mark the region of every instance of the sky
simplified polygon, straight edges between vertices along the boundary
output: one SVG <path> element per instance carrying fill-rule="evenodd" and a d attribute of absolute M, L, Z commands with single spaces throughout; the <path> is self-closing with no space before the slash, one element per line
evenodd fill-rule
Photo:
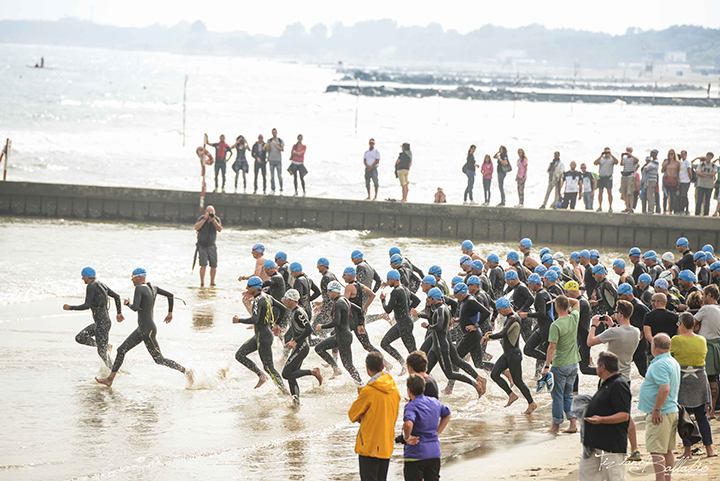
<path fill-rule="evenodd" d="M 454 29 L 464 34 L 486 24 L 490 24 L 514 28 L 537 22 L 549 28 L 570 28 L 623 35 L 628 27 L 660 30 L 672 25 L 687 24 L 720 29 L 720 0 L 607 0 L 600 2 L 552 0 L 542 2 L 525 0 L 505 1 L 468 0 L 464 1 L 448 0 L 440 2 L 397 0 L 365 0 L 358 2 L 304 0 L 286 0 L 239 2 L 228 0 L 176 0 L 172 1 L 142 0 L 0 0 L 0 20 L 58 20 L 69 16 L 98 23 L 127 27 L 142 27 L 154 24 L 173 25 L 181 21 L 203 20 L 210 31 L 227 31 L 242 30 L 252 34 L 280 35 L 286 26 L 299 21 L 309 28 L 316 23 L 353 25 L 359 21 L 388 18 L 395 19 L 400 26 L 424 26 L 432 22 L 439 23 L 446 30 Z"/>

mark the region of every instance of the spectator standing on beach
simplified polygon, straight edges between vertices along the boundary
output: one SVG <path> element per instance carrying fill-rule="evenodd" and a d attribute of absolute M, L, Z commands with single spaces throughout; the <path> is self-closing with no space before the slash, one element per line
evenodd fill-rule
<path fill-rule="evenodd" d="M 463 204 L 477 205 L 473 198 L 473 192 L 475 177 L 475 170 L 478 166 L 475 162 L 474 154 L 476 150 L 476 145 L 471 145 L 468 152 L 465 165 L 463 165 L 462 170 L 468 178 L 467 186 L 464 193 Z"/>
<path fill-rule="evenodd" d="M 599 177 L 597 181 L 599 208 L 598 206 L 597 212 L 602 212 L 603 194 L 603 189 L 607 190 L 608 200 L 608 212 L 612 213 L 612 203 L 613 199 L 612 192 L 614 166 L 618 164 L 619 160 L 612 154 L 609 147 L 605 147 L 600 156 L 594 161 L 594 165 L 599 165 Z"/>
<path fill-rule="evenodd" d="M 688 212 L 689 202 L 688 195 L 693 176 L 692 165 L 691 161 L 688 159 L 686 150 L 682 150 L 679 157 L 681 166 L 679 174 L 678 206 L 681 214 L 688 215 L 689 211 Z"/>
<path fill-rule="evenodd" d="M 680 381 L 680 388 L 678 394 L 678 404 L 694 415 L 699 428 L 706 451 L 707 457 L 714 457 L 712 434 L 709 422 L 707 418 L 706 405 L 711 402 L 711 395 L 705 368 L 706 355 L 708 350 L 705 338 L 694 333 L 695 320 L 692 314 L 687 312 L 680 315 L 678 334 L 671 339 L 670 353 L 680 366 L 683 374 Z M 692 445 L 683 439 L 684 451 L 683 458 L 688 459 L 692 458 Z"/>
<path fill-rule="evenodd" d="M 708 286 L 703 289 L 703 305 L 695 315 L 695 318 L 699 327 L 698 334 L 707 340 L 707 353 L 704 365 L 707 373 L 712 400 L 709 404 L 709 414 L 710 418 L 715 418 L 715 408 L 718 398 L 718 374 L 720 374 L 720 307 L 718 304 L 718 298 L 720 298 L 720 291 L 717 286 L 713 284 Z"/>
<path fill-rule="evenodd" d="M 680 175 L 681 165 L 673 148 L 668 151 L 667 158 L 662 162 L 663 182 L 663 190 L 664 194 L 663 205 L 663 214 L 678 214 L 678 188 L 680 181 Z"/>
<path fill-rule="evenodd" d="M 564 166 L 560 158 L 560 152 L 554 152 L 554 156 L 547 169 L 548 179 L 548 185 L 543 203 L 540 207 L 540 209 L 544 209 L 553 190 L 555 190 L 555 194 L 554 199 L 551 204 L 551 208 L 556 208 L 558 203 L 562 199 L 561 192 L 564 174 Z"/>
<path fill-rule="evenodd" d="M 392 456 L 394 441 L 394 428 L 399 409 L 400 394 L 395 382 L 391 376 L 383 372 L 384 361 L 383 356 L 380 352 L 372 352 L 367 355 L 365 363 L 367 374 L 371 377 L 366 385 L 359 389 L 358 396 L 348 411 L 349 421 L 361 423 L 359 429 L 355 446 L 355 451 L 359 457 L 359 471 L 361 481 L 386 481 L 390 457 Z"/>
<path fill-rule="evenodd" d="M 266 165 L 267 167 L 266 158 L 265 144 L 262 134 L 258 135 L 258 139 L 252 148 L 251 154 L 254 160 L 254 194 L 257 194 L 258 188 L 258 174 L 262 172 L 263 194 L 266 194 Z"/>
<path fill-rule="evenodd" d="M 517 172 L 516 179 L 518 191 L 518 196 L 519 204 L 515 207 L 524 207 L 524 190 L 527 177 L 528 160 L 523 149 L 518 149 Z"/>
<path fill-rule="evenodd" d="M 218 142 L 209 144 L 215 148 L 215 156 L 214 175 L 215 187 L 213 192 L 218 192 L 218 174 L 222 171 L 222 192 L 225 193 L 226 173 L 226 164 L 232 157 L 233 154 L 232 149 L 225 141 L 225 135 L 220 135 Z M 207 134 L 204 135 L 207 139 Z"/>
<path fill-rule="evenodd" d="M 297 143 L 292 146 L 290 157 L 291 165 L 289 166 L 288 171 L 293 177 L 294 181 L 295 196 L 298 196 L 298 175 L 299 175 L 304 197 L 306 194 L 306 188 L 304 178 L 308 172 L 304 164 L 304 156 L 306 151 L 306 147 L 303 143 L 303 135 L 297 135 Z"/>
<path fill-rule="evenodd" d="M 412 154 L 409 143 L 403 143 L 401 146 L 402 150 L 397 159 L 395 165 L 396 174 L 401 186 L 402 192 L 402 197 L 401 202 L 407 202 L 407 199 L 409 187 L 409 171 L 412 165 Z"/>
<path fill-rule="evenodd" d="M 497 206 L 505 206 L 506 202 L 506 198 L 504 188 L 504 184 L 505 178 L 508 172 L 512 171 L 512 167 L 509 160 L 506 147 L 501 145 L 498 151 L 494 156 L 497 161 L 497 168 L 498 184 L 501 196 L 501 201 Z"/>
<path fill-rule="evenodd" d="M 624 463 L 627 446 L 631 404 L 631 393 L 628 381 L 619 373 L 619 362 L 617 356 L 610 352 L 603 351 L 599 355 L 597 363 L 597 374 L 601 380 L 600 386 L 590 401 L 584 415 L 583 452 L 579 467 L 579 481 L 605 480 L 612 481 L 620 481 L 624 479 Z"/>
<path fill-rule="evenodd" d="M 243 192 L 245 192 L 247 188 L 247 180 L 246 176 L 249 171 L 249 166 L 246 157 L 246 152 L 249 148 L 246 139 L 241 134 L 236 139 L 235 143 L 231 148 L 236 149 L 236 160 L 232 165 L 232 169 L 235 173 L 234 188 L 234 192 L 237 193 L 237 188 L 239 173 L 242 172 L 243 180 Z"/>
<path fill-rule="evenodd" d="M 480 167 L 483 178 L 484 200 L 483 206 L 487 206 L 490 204 L 491 194 L 491 184 L 493 173 L 494 168 L 493 167 L 492 158 L 486 154 L 484 158 L 483 162 Z"/>
<path fill-rule="evenodd" d="M 282 139 L 277 136 L 277 129 L 273 128 L 271 132 L 272 136 L 264 147 L 268 154 L 267 158 L 269 163 L 271 179 L 271 194 L 275 194 L 276 189 L 275 184 L 275 172 L 277 172 L 279 191 L 281 196 L 283 192 L 282 165 L 282 153 L 284 150 L 284 143 Z"/>
<path fill-rule="evenodd" d="M 659 167 L 659 162 L 657 158 L 658 151 L 654 148 L 645 160 L 646 162 L 641 170 L 642 174 L 642 212 L 652 214 L 655 212 L 656 192 L 658 183 Z"/>
<path fill-rule="evenodd" d="M 441 451 L 439 436 L 443 431 L 450 421 L 451 413 L 448 407 L 442 404 L 435 398 L 424 395 L 425 379 L 418 374 L 410 374 L 407 379 L 407 394 L 410 401 L 405 405 L 403 420 L 403 438 L 405 442 L 404 455 L 404 481 L 438 481 L 440 477 L 440 464 Z"/>
<path fill-rule="evenodd" d="M 214 207 L 210 204 L 206 209 L 205 213 L 198 218 L 194 227 L 197 234 L 197 241 L 196 248 L 199 255 L 200 271 L 200 287 L 204 286 L 205 275 L 208 264 L 210 265 L 210 286 L 214 288 L 218 260 L 216 244 L 217 233 L 222 232 L 222 225 L 220 217 L 216 216 Z"/>
<path fill-rule="evenodd" d="M 371 180 L 374 185 L 375 193 L 373 200 L 377 200 L 379 186 L 378 173 L 378 167 L 380 159 L 380 153 L 375 147 L 375 141 L 372 137 L 369 141 L 369 148 L 364 154 L 363 159 L 365 182 L 368 196 L 367 196 L 366 200 L 371 200 L 371 190 L 370 186 Z"/>
<path fill-rule="evenodd" d="M 570 164 L 570 169 L 563 174 L 563 180 L 561 180 L 561 185 L 565 183 L 565 188 L 562 205 L 563 210 L 568 208 L 574 210 L 576 205 L 578 194 L 584 195 L 582 190 L 583 186 L 583 174 L 576 170 L 577 164 L 572 160 Z"/>
<path fill-rule="evenodd" d="M 696 203 L 695 215 L 698 216 L 702 215 L 707 216 L 709 213 L 710 203 L 717 173 L 717 170 L 712 161 L 714 155 L 711 151 L 704 156 L 699 157 L 691 161 L 699 160 L 701 161 L 696 171 L 697 176 L 696 191 L 695 197 Z"/>
<path fill-rule="evenodd" d="M 587 171 L 587 167 L 585 163 L 582 163 L 580 166 L 581 171 L 582 187 L 581 189 L 583 201 L 585 206 L 585 210 L 593 210 L 593 203 L 596 186 L 596 181 L 595 177 L 591 172 Z"/>
<path fill-rule="evenodd" d="M 678 392 L 680 384 L 681 373 L 680 364 L 670 355 L 671 339 L 666 333 L 660 333 L 653 338 L 651 348 L 653 358 L 640 389 L 638 408 L 645 413 L 646 435 L 646 448 L 651 454 L 657 481 L 667 480 L 670 476 L 665 472 L 666 468 L 674 467 L 674 459 L 673 450 L 676 444 L 676 437 L 678 421 Z"/>
<path fill-rule="evenodd" d="M 632 147 L 627 147 L 625 152 L 621 153 L 621 161 L 620 163 L 622 168 L 621 175 L 621 189 L 620 187 L 621 197 L 625 201 L 626 208 L 622 211 L 631 214 L 634 210 L 635 182 L 635 174 L 639 167 L 639 159 L 633 155 L 633 151 Z"/>

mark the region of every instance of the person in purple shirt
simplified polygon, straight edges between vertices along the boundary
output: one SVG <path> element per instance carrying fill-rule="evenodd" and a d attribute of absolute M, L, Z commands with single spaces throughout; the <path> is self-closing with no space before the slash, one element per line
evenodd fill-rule
<path fill-rule="evenodd" d="M 405 442 L 404 455 L 404 481 L 437 481 L 440 477 L 440 460 L 441 452 L 439 436 L 450 421 L 451 413 L 448 407 L 440 403 L 437 399 L 423 395 L 425 385 L 425 381 L 420 375 L 412 374 L 407 378 L 407 386 L 409 401 L 404 408 L 403 425 L 403 438 Z"/>

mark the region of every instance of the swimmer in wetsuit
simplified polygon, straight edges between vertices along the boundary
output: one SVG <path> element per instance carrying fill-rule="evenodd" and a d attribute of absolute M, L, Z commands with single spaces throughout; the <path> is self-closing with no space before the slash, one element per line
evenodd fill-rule
<path fill-rule="evenodd" d="M 322 276 L 320 286 L 322 301 L 314 303 L 317 315 L 313 321 L 313 329 L 316 330 L 318 324 L 327 323 L 331 318 L 331 313 L 333 306 L 333 304 L 328 294 L 328 285 L 337 279 L 333 273 L 329 271 L 329 263 L 328 259 L 323 257 L 317 261 L 317 269 Z M 327 337 L 328 332 L 317 331 L 321 337 Z"/>
<path fill-rule="evenodd" d="M 291 350 L 282 372 L 282 377 L 288 380 L 289 385 L 294 404 L 297 408 L 299 405 L 299 387 L 296 379 L 300 377 L 309 376 L 314 376 L 322 386 L 323 378 L 319 368 L 315 368 L 311 370 L 305 370 L 301 369 L 303 362 L 307 356 L 310 348 L 308 340 L 312 330 L 309 320 L 306 313 L 303 308 L 298 305 L 300 298 L 298 291 L 294 289 L 290 289 L 284 294 L 283 303 L 291 314 L 291 319 L 288 332 L 291 332 L 291 338 L 286 344 L 286 348 Z"/>
<path fill-rule="evenodd" d="M 81 305 L 73 306 L 67 304 L 63 305 L 63 310 L 84 310 L 91 309 L 94 322 L 78 333 L 75 339 L 80 344 L 96 347 L 99 355 L 108 368 L 112 368 L 112 362 L 109 354 L 111 347 L 108 343 L 111 322 L 108 311 L 108 296 L 114 299 L 117 312 L 117 322 L 121 322 L 125 319 L 122 314 L 122 305 L 120 296 L 105 285 L 97 280 L 96 273 L 92 267 L 85 267 L 81 273 L 82 280 L 87 285 L 85 302 Z"/>
<path fill-rule="evenodd" d="M 536 359 L 536 377 L 539 377 L 540 372 L 546 359 L 546 352 L 541 349 L 547 342 L 551 324 L 554 320 L 552 313 L 551 296 L 543 286 L 541 277 L 534 272 L 528 279 L 528 287 L 535 292 L 534 306 L 535 310 L 533 313 L 523 312 L 518 313 L 519 319 L 527 319 L 532 318 L 536 320 L 536 326 L 529 338 L 526 341 L 525 346 L 523 351 L 525 355 Z"/>
<path fill-rule="evenodd" d="M 534 302 L 534 298 L 526 285 L 520 281 L 517 272 L 513 270 L 508 270 L 505 274 L 505 281 L 508 286 L 503 296 L 507 296 L 512 293 L 511 303 L 517 312 L 529 312 Z M 532 333 L 532 324 L 530 320 L 521 320 L 521 334 L 525 343 Z"/>
<path fill-rule="evenodd" d="M 293 279 L 293 286 L 298 292 L 300 297 L 298 302 L 305 312 L 309 321 L 312 321 L 312 310 L 311 301 L 321 296 L 321 292 L 317 285 L 303 272 L 303 268 L 301 264 L 297 262 L 293 262 L 290 266 L 290 272 Z"/>
<path fill-rule="evenodd" d="M 385 293 L 381 293 L 380 297 L 384 311 L 389 314 L 393 311 L 396 323 L 386 333 L 381 342 L 381 347 L 400 363 L 402 367 L 401 376 L 406 373 L 406 369 L 405 360 L 396 349 L 394 349 L 390 344 L 400 337 L 409 354 L 416 350 L 416 346 L 415 339 L 413 335 L 413 322 L 409 312 L 420 304 L 420 299 L 409 291 L 408 289 L 401 285 L 401 277 L 399 272 L 393 269 L 387 273 L 387 285 L 393 288 L 388 302 L 385 301 L 386 297 Z"/>
<path fill-rule="evenodd" d="M 491 315 L 490 311 L 477 300 L 474 296 L 470 295 L 467 285 L 461 282 L 454 285 L 455 298 L 458 300 L 459 326 L 463 336 L 457 346 L 457 352 L 461 359 L 470 354 L 476 368 L 483 368 L 484 357 L 483 359 L 484 350 L 481 345 L 482 333 L 480 326 L 484 325 Z M 486 379 L 479 374 L 477 379 L 481 386 L 483 394 L 486 390 Z"/>
<path fill-rule="evenodd" d="M 315 330 L 328 329 L 334 329 L 334 334 L 317 344 L 315 348 L 316 353 L 332 367 L 334 372 L 332 379 L 340 375 L 341 371 L 333 358 L 327 351 L 334 348 L 338 349 L 340 358 L 345 368 L 359 387 L 362 383 L 360 376 L 353 364 L 351 346 L 353 341 L 352 334 L 349 323 L 349 313 L 352 306 L 349 301 L 341 296 L 342 286 L 338 281 L 333 281 L 328 284 L 328 296 L 331 303 L 331 322 L 324 324 L 318 324 Z"/>
<path fill-rule="evenodd" d="M 109 376 L 105 378 L 94 378 L 99 383 L 111 386 L 123 362 L 127 352 L 143 342 L 156 364 L 160 364 L 183 373 L 192 385 L 194 379 L 192 370 L 188 370 L 174 361 L 166 358 L 162 354 L 156 339 L 157 328 L 154 322 L 153 312 L 157 294 L 164 296 L 168 299 L 168 314 L 165 319 L 164 323 L 171 323 L 173 315 L 174 298 L 173 294 L 146 282 L 146 270 L 142 268 L 136 268 L 132 274 L 132 281 L 135 287 L 134 297 L 131 305 L 129 298 L 125 300 L 125 305 L 134 311 L 138 312 L 138 328 L 132 332 L 117 350 L 117 355 Z"/>
<path fill-rule="evenodd" d="M 358 307 L 362 314 L 366 313 L 369 305 L 373 302 L 375 295 L 372 290 L 359 282 L 356 278 L 356 271 L 355 267 L 348 267 L 344 270 L 343 279 L 347 284 L 344 293 L 344 297 L 350 301 L 350 303 Z M 350 312 L 350 326 L 363 347 L 368 352 L 380 351 L 373 346 L 365 329 L 363 319 L 362 320 L 355 309 Z"/>
<path fill-rule="evenodd" d="M 236 360 L 256 374 L 259 378 L 255 388 L 256 389 L 266 382 L 269 375 L 283 394 L 289 394 L 285 387 L 281 377 L 274 366 L 272 352 L 273 335 L 279 335 L 279 328 L 276 324 L 276 318 L 273 313 L 277 309 L 280 314 L 284 314 L 287 309 L 284 305 L 262 290 L 263 283 L 259 277 L 253 276 L 248 281 L 248 291 L 254 299 L 250 318 L 241 318 L 237 315 L 233 317 L 233 323 L 253 324 L 255 334 L 241 346 L 236 353 Z M 266 374 L 261 371 L 254 362 L 246 357 L 257 350 Z"/>
<path fill-rule="evenodd" d="M 351 254 L 351 259 L 355 267 L 358 281 L 365 286 L 371 289 L 373 293 L 377 292 L 380 288 L 382 284 L 382 280 L 378 273 L 364 259 L 364 254 L 359 250 L 354 250 Z"/>

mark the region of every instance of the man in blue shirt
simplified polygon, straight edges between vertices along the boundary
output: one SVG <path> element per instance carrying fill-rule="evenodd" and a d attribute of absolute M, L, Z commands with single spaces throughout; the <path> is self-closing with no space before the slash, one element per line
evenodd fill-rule
<path fill-rule="evenodd" d="M 649 366 L 644 380 L 640 389 L 638 408 L 646 414 L 646 448 L 651 453 L 657 481 L 665 479 L 665 468 L 674 466 L 674 459 L 673 450 L 676 444 L 676 436 L 678 421 L 678 407 L 677 403 L 681 372 L 680 365 L 669 353 L 671 340 L 667 334 L 659 333 L 652 339 L 651 352 L 654 357 Z"/>
<path fill-rule="evenodd" d="M 409 400 L 404 409 L 403 438 L 405 442 L 404 457 L 404 481 L 437 481 L 440 477 L 440 460 L 441 452 L 439 436 L 448 424 L 451 416 L 450 410 L 435 398 L 424 396 L 425 381 L 419 374 L 411 374 L 407 380 L 407 388 Z"/>

